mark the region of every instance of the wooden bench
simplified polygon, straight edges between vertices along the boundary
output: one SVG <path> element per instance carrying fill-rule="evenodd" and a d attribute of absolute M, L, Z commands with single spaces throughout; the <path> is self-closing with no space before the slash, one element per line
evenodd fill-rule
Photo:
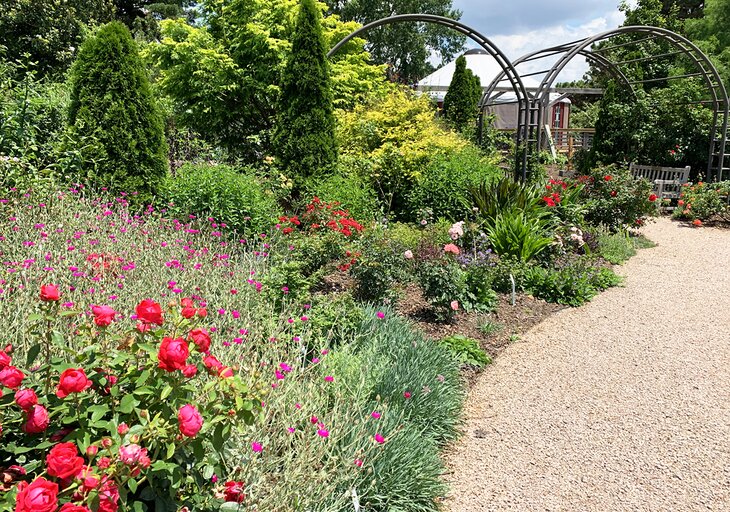
<path fill-rule="evenodd" d="M 669 199 L 679 199 L 682 186 L 688 182 L 691 168 L 690 166 L 679 168 L 655 166 L 642 165 L 630 163 L 630 171 L 635 178 L 644 178 L 650 181 L 654 184 L 654 191 L 660 200 Z M 671 206 L 667 209 L 673 209 Z"/>

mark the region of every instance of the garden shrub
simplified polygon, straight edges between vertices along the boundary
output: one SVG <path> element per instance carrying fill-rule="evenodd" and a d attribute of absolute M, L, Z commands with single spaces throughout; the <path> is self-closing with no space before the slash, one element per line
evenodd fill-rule
<path fill-rule="evenodd" d="M 524 262 L 528 262 L 541 254 L 554 240 L 548 233 L 549 223 L 548 219 L 535 216 L 529 217 L 527 213 L 509 210 L 498 214 L 494 220 L 493 225 L 487 228 L 487 234 L 495 253 L 501 256 L 517 259 Z"/>
<path fill-rule="evenodd" d="M 696 184 L 691 184 L 683 188 L 678 206 L 673 213 L 673 217 L 684 220 L 693 220 L 698 219 L 702 221 L 711 219 L 725 221 L 730 221 L 730 206 L 728 203 L 728 195 L 730 195 L 730 181 L 726 181 L 717 183 L 708 183 L 700 181 Z"/>
<path fill-rule="evenodd" d="M 540 216 L 544 215 L 541 203 L 542 189 L 535 185 L 516 181 L 509 177 L 505 177 L 498 181 L 485 182 L 472 189 L 472 197 L 481 219 L 489 226 L 493 225 L 496 219 L 501 213 L 513 210 L 518 210 L 528 216 Z"/>
<path fill-rule="evenodd" d="M 375 228 L 368 233 L 359 243 L 361 256 L 352 268 L 352 274 L 356 281 L 355 295 L 359 300 L 376 303 L 390 302 L 396 299 L 398 292 L 398 283 L 404 283 L 408 281 L 407 263 L 402 252 L 392 245 L 383 230 Z"/>
<path fill-rule="evenodd" d="M 552 302 L 576 307 L 588 302 L 601 291 L 621 283 L 621 279 L 609 269 L 594 267 L 584 260 L 579 260 L 560 269 L 537 267 L 532 267 L 525 273 L 522 288 L 536 297 Z"/>
<path fill-rule="evenodd" d="M 605 232 L 598 234 L 598 254 L 612 264 L 621 264 L 636 254 L 636 248 L 632 240 L 627 232 L 620 231 L 616 233 L 611 233 Z"/>
<path fill-rule="evenodd" d="M 166 178 L 160 192 L 168 204 L 168 212 L 181 218 L 189 214 L 214 218 L 217 223 L 224 224 L 245 236 L 250 236 L 262 233 L 269 229 L 276 219 L 278 207 L 273 194 L 266 186 L 266 182 L 245 168 L 242 172 L 230 166 L 205 164 L 186 164 Z"/>
<path fill-rule="evenodd" d="M 419 261 L 416 271 L 417 281 L 423 291 L 424 296 L 431 306 L 435 317 L 440 321 L 451 321 L 459 309 L 465 307 L 466 303 L 472 303 L 468 294 L 467 275 L 450 257 L 431 260 Z"/>
<path fill-rule="evenodd" d="M 380 217 L 380 210 L 376 193 L 371 182 L 358 173 L 345 171 L 341 162 L 341 172 L 328 176 L 308 181 L 305 187 L 308 195 L 318 197 L 328 203 L 336 202 L 344 209 L 348 210 L 354 217 L 365 222 L 372 221 Z"/>
<path fill-rule="evenodd" d="M 468 142 L 439 123 L 435 116 L 435 108 L 426 96 L 417 97 L 413 92 L 395 88 L 389 95 L 372 103 L 359 105 L 351 112 L 338 111 L 338 138 L 341 154 L 366 160 L 371 163 L 367 178 L 371 180 L 385 210 L 401 214 L 404 210 L 407 193 L 437 156 L 450 154 L 461 150 L 467 146 Z"/>
<path fill-rule="evenodd" d="M 320 11 L 314 0 L 301 0 L 292 40 L 292 49 L 282 74 L 281 89 L 278 106 L 278 116 L 273 137 L 273 147 L 285 171 L 295 182 L 295 186 L 301 187 L 306 179 L 312 176 L 321 176 L 334 168 L 337 158 L 337 149 L 335 135 L 335 121 L 327 51 L 322 32 Z"/>
<path fill-rule="evenodd" d="M 438 342 L 449 349 L 460 363 L 480 368 L 485 366 L 491 363 L 491 358 L 481 349 L 477 340 L 469 338 L 465 336 L 456 334 L 442 339 Z"/>
<path fill-rule="evenodd" d="M 466 59 L 463 55 L 456 58 L 455 68 L 450 85 L 443 101 L 443 115 L 459 131 L 472 127 L 476 124 L 478 105 L 483 93 L 479 77 L 466 67 Z"/>
<path fill-rule="evenodd" d="M 126 27 L 117 21 L 104 26 L 84 42 L 70 72 L 71 96 L 68 118 L 72 137 L 79 140 L 92 136 L 94 144 L 84 145 L 83 162 L 88 175 L 81 178 L 92 179 L 96 186 L 107 186 L 119 191 L 140 193 L 140 200 L 148 200 L 157 190 L 167 171 L 167 150 L 162 117 L 153 97 L 146 71 L 138 52 L 137 46 Z"/>
<path fill-rule="evenodd" d="M 461 220 L 473 215 L 472 206 L 471 190 L 483 183 L 488 183 L 501 176 L 501 171 L 475 147 L 467 147 L 460 151 L 434 158 L 414 183 L 410 192 L 406 194 L 406 210 L 404 218 L 412 222 L 417 222 L 421 219 L 419 214 L 429 208 L 433 217 L 437 219 L 444 218 L 453 221 Z"/>
<path fill-rule="evenodd" d="M 634 178 L 628 169 L 614 166 L 594 168 L 589 174 L 577 178 L 584 186 L 582 194 L 585 203 L 585 221 L 594 225 L 602 224 L 614 232 L 624 227 L 633 227 L 643 224 L 647 216 L 654 215 L 658 207 L 653 200 L 657 197 L 652 195 L 652 184 L 647 180 Z"/>

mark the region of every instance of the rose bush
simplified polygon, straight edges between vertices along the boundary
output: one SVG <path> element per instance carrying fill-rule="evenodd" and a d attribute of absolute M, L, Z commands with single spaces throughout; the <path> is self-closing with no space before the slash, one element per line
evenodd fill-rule
<path fill-rule="evenodd" d="M 0 508 L 21 511 L 115 511 L 128 505 L 135 510 L 177 510 L 183 505 L 195 510 L 212 507 L 230 497 L 240 502 L 243 495 L 228 484 L 222 501 L 210 475 L 225 475 L 228 470 L 224 453 L 235 426 L 251 423 L 260 404 L 231 367 L 223 366 L 210 352 L 209 332 L 199 324 L 206 313 L 190 316 L 181 312 L 193 302 L 171 303 L 164 317 L 161 305 L 151 300 L 141 301 L 136 309 L 138 324 L 123 325 L 110 306 L 94 306 L 88 322 L 76 322 L 75 335 L 85 338 L 80 353 L 69 347 L 57 328 L 82 312 L 60 308 L 63 295 L 54 284 L 41 286 L 39 312 L 28 317 L 39 342 L 28 350 L 25 362 L 17 361 L 11 345 L 0 352 L 0 468 L 19 468 L 12 472 L 3 469 L 3 485 L 12 484 L 0 496 Z"/>

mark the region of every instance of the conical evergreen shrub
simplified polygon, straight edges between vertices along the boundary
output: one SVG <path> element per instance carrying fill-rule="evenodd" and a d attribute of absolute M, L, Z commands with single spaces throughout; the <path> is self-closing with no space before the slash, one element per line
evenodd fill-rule
<path fill-rule="evenodd" d="M 69 111 L 69 131 L 82 156 L 82 169 L 95 185 L 109 187 L 117 191 L 138 192 L 144 200 L 153 195 L 166 173 L 168 164 L 163 119 L 152 94 L 147 73 L 139 54 L 137 46 L 125 25 L 119 22 L 112 22 L 102 27 L 84 42 L 71 69 L 71 99 Z"/>
<path fill-rule="evenodd" d="M 325 174 L 333 168 L 337 159 L 337 150 L 335 136 L 335 123 L 327 53 L 321 27 L 321 15 L 314 0 L 302 0 L 292 40 L 292 51 L 283 72 L 277 122 L 273 139 L 276 155 L 285 171 L 292 177 L 299 188 L 307 177 Z"/>
<path fill-rule="evenodd" d="M 456 61 L 456 68 L 454 73 L 448 90 L 444 98 L 443 107 L 444 116 L 457 130 L 462 131 L 468 128 L 476 123 L 477 111 L 478 104 L 482 94 L 482 90 L 479 77 L 473 74 L 471 70 L 466 67 L 466 58 L 462 55 Z"/>

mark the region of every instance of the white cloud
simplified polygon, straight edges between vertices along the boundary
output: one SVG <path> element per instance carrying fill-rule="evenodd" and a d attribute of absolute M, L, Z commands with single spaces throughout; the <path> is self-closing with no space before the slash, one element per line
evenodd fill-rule
<path fill-rule="evenodd" d="M 490 38 L 510 59 L 514 60 L 521 56 L 534 51 L 585 38 L 619 26 L 623 22 L 624 16 L 621 12 L 614 10 L 603 15 L 586 21 L 576 26 L 570 26 L 563 23 L 513 35 L 497 35 Z M 580 79 L 588 68 L 584 58 L 578 57 L 570 62 L 558 77 L 558 81 L 570 81 Z M 518 71 L 523 74 L 541 71 L 547 69 L 556 61 L 556 57 L 527 62 L 518 67 Z M 543 77 L 537 74 L 534 78 L 539 80 Z"/>

